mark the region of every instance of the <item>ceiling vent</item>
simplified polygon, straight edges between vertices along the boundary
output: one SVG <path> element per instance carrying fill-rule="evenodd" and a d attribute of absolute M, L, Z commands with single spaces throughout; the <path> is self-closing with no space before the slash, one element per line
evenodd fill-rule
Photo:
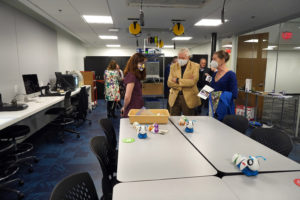
<path fill-rule="evenodd" d="M 199 8 L 203 7 L 206 3 L 210 1 L 211 0 L 143 0 L 143 7 L 154 7 L 173 8 Z M 140 0 L 128 0 L 128 5 L 132 7 L 135 7 L 140 6 Z"/>

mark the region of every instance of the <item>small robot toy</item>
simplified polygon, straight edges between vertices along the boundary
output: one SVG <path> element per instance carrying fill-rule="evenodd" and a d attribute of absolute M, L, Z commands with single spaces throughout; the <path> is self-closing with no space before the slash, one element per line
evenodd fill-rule
<path fill-rule="evenodd" d="M 193 133 L 194 131 L 194 122 L 190 120 L 186 122 L 185 127 L 185 132 L 189 133 Z"/>
<path fill-rule="evenodd" d="M 141 127 L 140 125 L 137 131 L 138 131 L 138 138 L 141 139 L 146 139 L 147 137 L 147 131 L 146 126 L 142 125 Z"/>
<path fill-rule="evenodd" d="M 184 115 L 182 115 L 179 121 L 179 125 L 182 126 L 184 126 L 188 120 Z"/>
<path fill-rule="evenodd" d="M 134 127 L 137 131 L 139 129 L 140 125 L 138 122 L 134 122 L 133 125 L 133 129 Z"/>
<path fill-rule="evenodd" d="M 260 164 L 258 158 L 263 158 L 261 159 L 266 160 L 263 156 L 259 156 L 253 157 L 254 156 L 249 156 L 249 158 L 243 156 L 237 153 L 233 155 L 232 160 L 232 161 L 242 172 L 244 174 L 247 176 L 256 176 L 258 173 L 259 167 L 260 169 Z"/>
<path fill-rule="evenodd" d="M 159 133 L 159 126 L 156 122 L 153 126 L 154 128 L 150 131 L 153 133 Z"/>

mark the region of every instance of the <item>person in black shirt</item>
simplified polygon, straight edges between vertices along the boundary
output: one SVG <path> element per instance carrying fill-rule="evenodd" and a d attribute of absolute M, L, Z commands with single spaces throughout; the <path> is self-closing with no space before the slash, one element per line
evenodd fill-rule
<path fill-rule="evenodd" d="M 197 85 L 199 92 L 205 85 L 209 85 L 209 82 L 206 81 L 206 77 L 209 76 L 210 76 L 211 71 L 207 66 L 207 60 L 205 58 L 201 58 L 200 61 L 199 79 Z M 202 109 L 203 106 L 207 108 L 208 106 L 208 101 L 202 99 L 202 103 L 197 109 L 198 116 L 199 114 L 200 116 Z"/>

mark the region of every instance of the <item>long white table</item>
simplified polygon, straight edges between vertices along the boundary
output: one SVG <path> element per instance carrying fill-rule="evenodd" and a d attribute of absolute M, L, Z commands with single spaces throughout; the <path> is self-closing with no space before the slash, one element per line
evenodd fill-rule
<path fill-rule="evenodd" d="M 232 157 L 235 153 L 239 153 L 245 156 L 263 156 L 268 160 L 264 161 L 261 161 L 261 167 L 260 171 L 266 172 L 300 170 L 300 164 L 276 152 L 257 142 L 237 131 L 217 120 L 213 118 L 204 116 L 196 116 L 187 118 L 190 120 L 195 120 L 194 127 L 194 133 L 186 133 L 183 126 L 179 126 L 179 121 L 180 117 L 171 117 L 170 119 L 187 139 L 202 153 L 205 158 L 209 160 L 212 165 L 219 171 L 225 173 L 240 173 L 239 169 L 232 163 Z"/>
<path fill-rule="evenodd" d="M 192 178 L 177 179 L 165 180 L 151 181 L 139 182 L 121 183 L 116 185 L 113 190 L 113 200 L 197 200 L 201 199 L 210 200 L 237 200 L 236 196 L 232 193 L 228 187 L 219 178 L 212 176 L 208 177 Z"/>
<path fill-rule="evenodd" d="M 53 107 L 63 106 L 63 104 L 64 96 L 53 96 L 49 97 L 35 97 L 31 99 L 31 101 L 25 103 L 29 106 L 25 109 L 20 111 L 0 112 L 0 130 L 1 130 L 14 124 L 25 124 L 29 126 L 31 131 L 28 135 L 18 142 L 22 141 L 27 138 L 35 132 L 46 125 L 53 120 L 55 116 L 46 116 L 45 113 L 47 110 Z M 80 88 L 78 88 L 70 94 L 72 96 L 76 95 L 80 92 Z M 87 89 L 90 90 L 90 86 L 86 85 Z M 23 103 L 25 102 L 20 102 Z"/>
<path fill-rule="evenodd" d="M 300 186 L 296 185 L 294 182 L 295 179 L 300 179 L 300 172 L 285 172 L 283 173 L 275 173 L 259 174 L 255 177 L 247 177 L 243 175 L 231 176 L 226 176 L 222 178 L 222 179 L 235 195 L 241 200 L 252 200 L 256 199 L 271 200 L 285 200 L 300 199 Z"/>
<path fill-rule="evenodd" d="M 167 129 L 169 132 L 164 135 L 148 133 L 148 139 L 138 139 L 136 131 L 129 122 L 129 119 L 121 119 L 120 122 L 119 148 L 117 178 L 120 182 L 141 181 L 176 178 L 195 177 L 214 175 L 217 173 L 216 171 L 203 157 L 182 135 L 170 122 L 165 125 L 160 125 L 160 129 Z M 125 138 L 134 138 L 136 142 L 130 143 L 124 143 L 121 141 Z"/>

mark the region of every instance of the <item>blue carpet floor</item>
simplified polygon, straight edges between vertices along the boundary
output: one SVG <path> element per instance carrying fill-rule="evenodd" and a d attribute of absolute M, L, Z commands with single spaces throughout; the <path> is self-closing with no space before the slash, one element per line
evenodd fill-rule
<path fill-rule="evenodd" d="M 93 179 L 100 198 L 102 195 L 101 181 L 102 175 L 100 165 L 95 157 L 92 153 L 89 146 L 90 139 L 95 136 L 104 135 L 99 124 L 99 119 L 106 117 L 106 106 L 103 100 L 98 102 L 98 106 L 92 113 L 88 115 L 88 118 L 92 120 L 92 125 L 88 125 L 88 123 L 83 124 L 80 128 L 76 129 L 81 132 L 81 138 L 77 139 L 73 134 L 65 134 L 65 143 L 61 144 L 57 141 L 55 136 L 47 127 L 41 130 L 31 137 L 29 141 L 33 143 L 35 147 L 33 154 L 37 156 L 40 160 L 40 163 L 35 164 L 33 173 L 28 173 L 26 167 L 19 172 L 17 176 L 21 177 L 26 182 L 22 187 L 14 186 L 24 192 L 25 196 L 24 200 L 48 200 L 52 190 L 57 183 L 65 177 L 77 172 L 89 172 Z M 290 158 L 300 163 L 300 144 L 297 143 L 290 155 Z M 15 195 L 8 193 L 0 192 L 0 200 L 10 200 L 17 199 Z M 114 119 L 113 121 L 118 139 L 119 127 L 119 119 Z M 46 139 L 50 137 L 50 141 Z"/>
<path fill-rule="evenodd" d="M 104 135 L 99 124 L 99 119 L 106 117 L 106 106 L 104 101 L 99 101 L 99 106 L 87 117 L 93 121 L 91 126 L 87 122 L 77 129 L 81 133 L 81 137 L 78 140 L 75 135 L 69 134 L 65 134 L 65 143 L 61 145 L 56 138 L 55 134 L 46 127 L 38 132 L 29 139 L 29 142 L 33 143 L 35 149 L 32 154 L 37 156 L 40 160 L 39 163 L 35 164 L 33 173 L 27 173 L 26 166 L 16 175 L 23 179 L 25 183 L 23 186 L 19 187 L 16 185 L 15 187 L 21 190 L 25 195 L 24 200 L 48 200 L 52 190 L 57 183 L 65 177 L 77 172 L 89 172 L 93 179 L 100 198 L 102 195 L 101 181 L 102 175 L 101 169 L 98 161 L 91 151 L 89 145 L 91 138 L 95 136 Z M 0 192 L 0 200 L 10 200 L 17 199 L 16 195 L 2 192 Z M 119 131 L 119 119 L 115 119 L 113 120 L 117 135 Z"/>

